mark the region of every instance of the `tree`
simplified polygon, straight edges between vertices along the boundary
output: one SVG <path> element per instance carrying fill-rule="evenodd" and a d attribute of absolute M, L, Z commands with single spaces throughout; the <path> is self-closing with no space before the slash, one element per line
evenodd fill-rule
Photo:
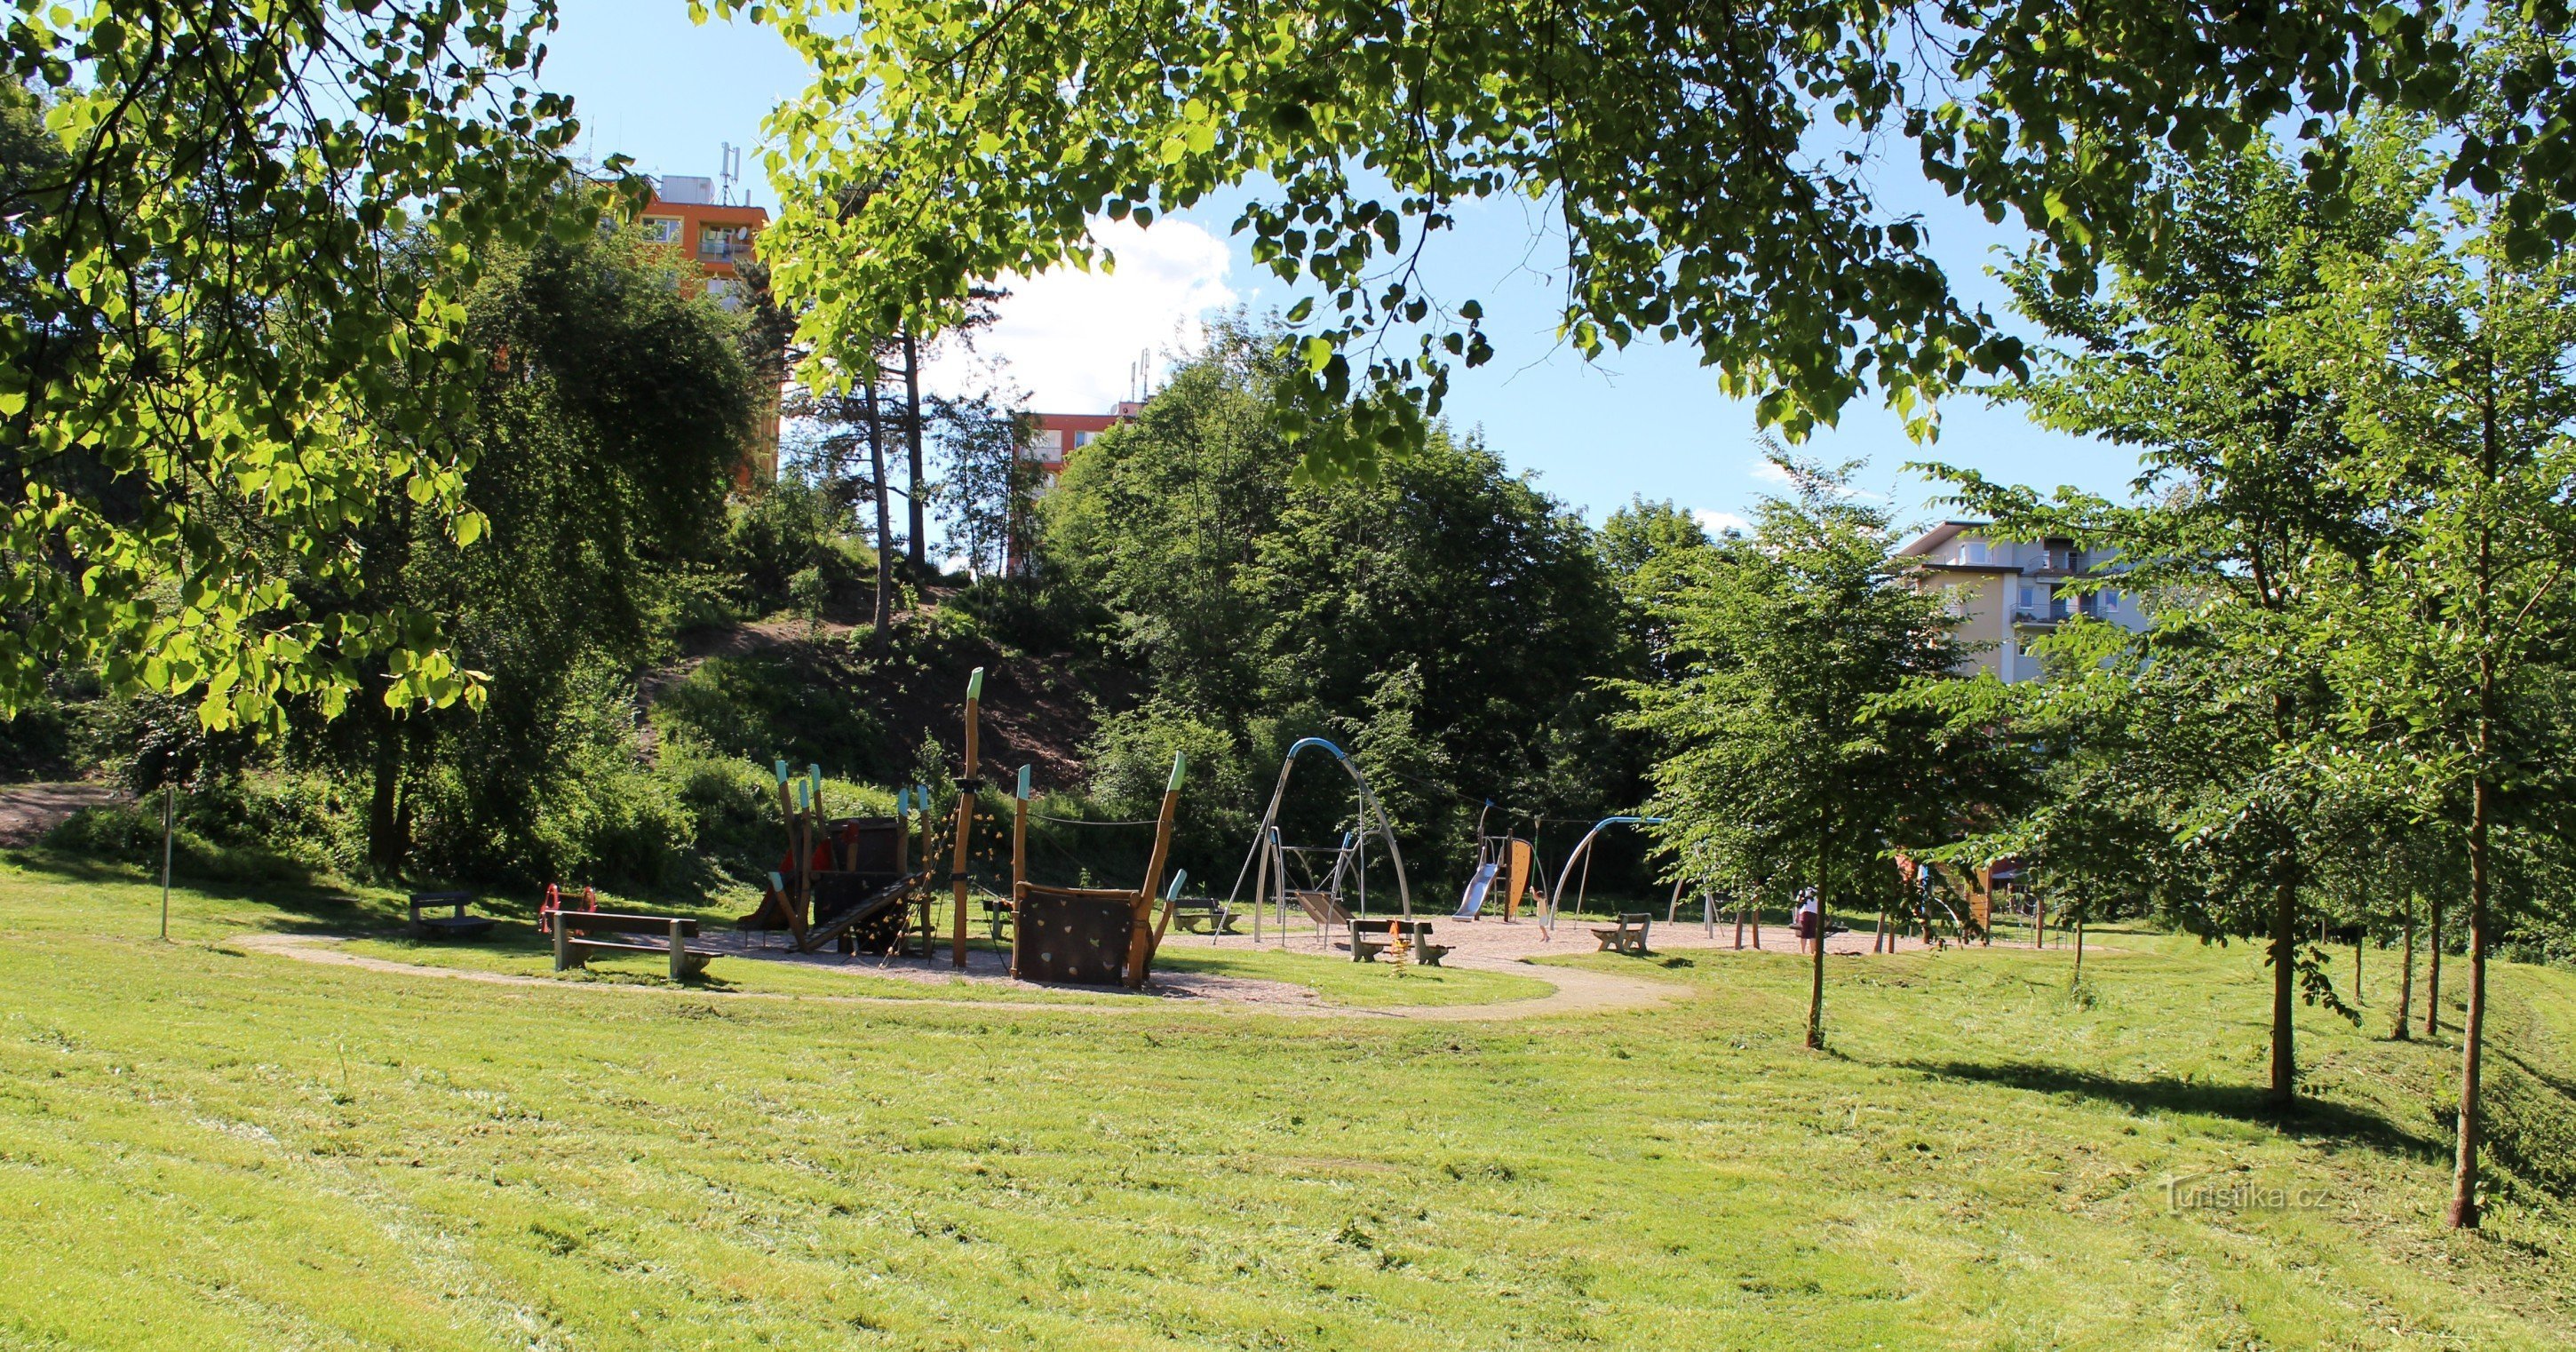
<path fill-rule="evenodd" d="M 1776 456 L 1796 495 L 1762 502 L 1753 534 L 1680 555 L 1675 589 L 1656 606 L 1670 637 L 1673 680 L 1620 682 L 1635 707 L 1621 721 L 1650 735 L 1658 752 L 1648 812 L 1669 819 L 1658 835 L 1682 857 L 1713 863 L 1746 887 L 1786 875 L 1810 880 L 1826 916 L 1846 905 L 1882 907 L 1900 888 L 1893 855 L 1944 843 L 1966 816 L 2002 791 L 1995 748 L 1976 721 L 1945 718 L 1926 702 L 1897 700 L 1911 683 L 1949 681 L 1965 656 L 1943 597 L 1910 575 L 1910 562 L 1894 555 L 1890 513 L 1851 494 L 1843 471 Z M 1812 963 L 1806 1045 L 1824 1046 L 1822 941 Z"/>
<path fill-rule="evenodd" d="M 1372 783 L 1390 801 L 1418 792 L 1407 821 L 1406 859 L 1423 870 L 1463 868 L 1477 801 L 1489 796 L 1511 814 L 1577 815 L 1635 801 L 1634 749 L 1602 727 L 1610 698 L 1596 681 L 1635 672 L 1615 590 L 1584 522 L 1475 444 L 1441 434 L 1372 481 L 1316 482 L 1300 477 L 1270 414 L 1277 359 L 1269 332 L 1230 322 L 1213 327 L 1205 353 L 1180 365 L 1135 419 L 1086 444 L 1038 506 L 1046 563 L 1039 584 L 1114 657 L 1096 676 L 1100 688 L 1151 694 L 1111 713 L 1102 736 L 1123 746 L 1176 746 L 1183 729 L 1221 729 L 1240 757 L 1261 766 L 1242 781 L 1264 786 L 1296 736 L 1359 733 L 1378 763 L 1417 778 L 1439 765 L 1438 784 Z M 1172 722 L 1172 737 L 1153 738 L 1131 723 Z"/>
<path fill-rule="evenodd" d="M 2340 595 L 2350 639 L 2328 669 L 2347 700 L 2346 724 L 2371 762 L 2462 834 L 2467 869 L 2468 981 L 2450 1225 L 2476 1227 L 2481 1068 L 2501 837 L 2518 829 L 2551 828 L 2570 787 L 2561 766 L 2571 749 L 2558 714 L 2572 690 L 2567 638 L 2576 612 L 2568 571 L 2576 566 L 2576 268 L 2562 261 L 2519 263 L 2508 252 L 2497 204 L 2463 196 L 2429 212 L 2392 256 L 2337 268 L 2302 333 L 2315 384 L 2336 394 L 2346 430 L 2363 452 L 2342 468 L 2350 492 L 2389 506 L 2394 525 Z"/>
<path fill-rule="evenodd" d="M 483 357 L 467 375 L 470 414 L 442 428 L 476 463 L 465 503 L 492 527 L 491 539 L 465 550 L 428 514 L 415 516 L 399 503 L 361 531 L 362 565 L 299 599 L 323 617 L 390 610 L 447 617 L 458 659 L 489 672 L 484 710 L 418 711 L 392 700 L 369 701 L 338 727 L 298 719 L 306 748 L 365 776 L 370 859 L 387 876 L 401 872 L 410 854 L 422 802 L 439 816 L 448 867 L 495 861 L 544 872 L 529 848 L 538 797 L 561 790 L 568 768 L 557 738 L 586 733 L 608 691 L 629 686 L 657 631 L 658 580 L 684 561 L 709 554 L 729 485 L 750 437 L 757 379 L 735 343 L 734 324 L 707 300 L 685 295 L 667 261 L 629 236 L 584 236 L 493 253 L 465 302 L 464 336 Z"/>
<path fill-rule="evenodd" d="M 80 8 L 18 4 L 6 26 L 7 79 L 43 91 L 46 126 L 57 145 L 14 190 L 26 206 L 0 236 L 0 269 L 14 293 L 0 320 L 0 706 L 16 709 L 55 667 L 99 668 L 113 690 L 194 693 L 208 727 L 280 722 L 279 699 L 307 696 L 334 710 L 366 681 L 361 668 L 396 672 L 382 694 L 397 703 L 445 704 L 474 693 L 430 616 L 394 609 L 315 619 L 298 598 L 359 566 L 351 536 L 401 501 L 466 545 L 485 529 L 462 489 L 471 454 L 436 432 L 464 409 L 471 352 L 459 303 L 484 245 L 590 228 L 601 206 L 593 195 L 560 193 L 575 125 L 567 100 L 531 90 L 552 8 L 490 0 L 350 6 L 249 4 L 244 0 L 137 0 Z M 410 435 L 393 447 L 371 435 L 388 420 Z"/>
<path fill-rule="evenodd" d="M 1961 499 L 2015 539 L 2070 538 L 2086 557 L 2117 565 L 2073 585 L 2078 592 L 2116 586 L 2157 600 L 2133 667 L 2155 674 L 2138 689 L 2167 716 L 2158 735 L 2182 737 L 2162 792 L 2192 877 L 2166 894 L 2176 920 L 2205 937 L 2265 937 L 2273 970 L 2271 1096 L 2285 1106 L 2295 1095 L 2294 1011 L 2301 996 L 2331 1000 L 2331 985 L 2302 939 L 2301 898 L 2317 864 L 2314 845 L 2333 807 L 2322 741 L 2339 708 L 2323 673 L 2334 624 L 2325 597 L 2342 561 L 2365 557 L 2378 541 L 2373 503 L 2342 475 L 2354 456 L 2335 395 L 2305 380 L 2302 355 L 2283 337 L 2312 304 L 2327 270 L 2371 257 L 2410 220 L 2431 175 L 2410 128 L 2384 120 L 2359 129 L 2347 173 L 2322 194 L 2266 139 L 2237 154 L 2156 158 L 2160 194 L 2172 204 L 2166 234 L 2115 252 L 2110 294 L 2098 300 L 2057 286 L 2044 260 L 2031 255 L 2009 276 L 2019 307 L 2074 346 L 2048 358 L 2026 387 L 2009 391 L 2047 425 L 2140 448 L 2142 468 L 2129 506 L 2062 491 L 2052 502 L 1948 465 L 1929 468 L 1962 485 Z"/>
<path fill-rule="evenodd" d="M 932 419 L 940 428 L 938 443 L 947 467 L 938 491 L 943 530 L 949 547 L 965 559 L 970 572 L 979 577 L 1008 575 L 1016 555 L 1033 548 L 1029 508 L 1038 488 L 1036 464 L 1024 454 L 1033 434 L 1017 391 L 1006 386 L 958 396 L 932 398 Z"/>
<path fill-rule="evenodd" d="M 2363 92 L 2433 109 L 2456 103 L 2468 79 L 2447 10 L 2338 1 L 2298 6 L 1978 0 L 1874 7 L 1502 0 L 1463 6 L 1261 0 L 1151 0 L 1117 7 L 1058 0 L 983 7 L 941 0 L 695 0 L 700 11 L 758 16 L 808 56 L 815 82 L 772 116 L 769 167 L 785 205 L 767 238 L 798 259 L 781 284 L 816 305 L 807 329 L 827 358 L 834 338 L 937 325 L 976 281 L 1104 260 L 1087 232 L 1099 215 L 1146 223 L 1229 190 L 1248 194 L 1234 227 L 1281 280 L 1319 291 L 1282 382 L 1281 425 L 1318 468 L 1357 465 L 1422 441 L 1440 411 L 1449 362 L 1490 358 L 1477 302 L 1437 303 L 1419 264 L 1461 203 L 1519 192 L 1546 203 L 1565 238 L 1565 337 L 1588 355 L 1644 339 L 1694 344 L 1728 393 L 1754 398 L 1761 421 L 1801 435 L 1873 387 L 1923 432 L 1935 397 L 1972 374 L 2020 370 L 2020 343 L 1955 298 L 1920 221 L 1887 212 L 1872 188 L 1877 166 L 1856 144 L 1910 141 L 1929 180 L 1996 221 L 2013 214 L 2045 240 L 2057 277 L 2083 287 L 2109 246 L 2168 228 L 2150 149 L 2189 155 L 2238 146 L 2276 122 L 2300 129 L 2319 185 L 2344 170 L 2335 118 Z M 2545 245 L 2576 170 L 2555 117 L 2565 83 L 2550 67 L 2515 72 L 2527 118 L 2461 146 L 2457 169 L 2530 189 L 2519 215 Z"/>

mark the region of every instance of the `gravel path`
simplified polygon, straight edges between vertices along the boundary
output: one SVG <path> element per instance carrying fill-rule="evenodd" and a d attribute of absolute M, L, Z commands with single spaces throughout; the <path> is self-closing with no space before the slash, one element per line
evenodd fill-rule
<path fill-rule="evenodd" d="M 1554 987 L 1548 995 L 1521 1000 L 1469 1005 L 1360 1007 L 1328 1005 L 1306 987 L 1290 983 L 1177 972 L 1157 973 L 1150 991 L 1136 996 L 1081 987 L 1080 993 L 1113 997 L 1089 1003 L 738 992 L 691 991 L 691 997 L 901 1007 L 969 1008 L 990 1013 L 1021 1009 L 1090 1014 L 1129 1014 L 1186 1007 L 1293 1016 L 1459 1022 L 1514 1020 L 1658 1007 L 1683 993 L 1672 983 L 1562 967 L 1535 968 L 1523 962 L 1492 959 L 1460 961 L 1456 965 L 1534 977 Z M 510 986 L 561 988 L 566 984 L 546 977 L 413 964 L 349 953 L 340 948 L 345 937 L 257 934 L 228 941 L 247 951 L 295 960 L 392 974 Z M 960 977 L 948 967 L 895 961 L 853 968 L 833 957 L 830 968 L 945 985 Z M 973 984 L 1018 985 L 999 973 L 999 954 L 978 953 L 963 979 Z M 664 988 L 593 982 L 585 988 L 655 992 Z"/>
<path fill-rule="evenodd" d="M 34 844 L 55 826 L 81 808 L 106 805 L 119 801 L 123 796 L 110 787 L 102 784 L 52 782 L 0 786 L 0 847 L 16 847 Z"/>

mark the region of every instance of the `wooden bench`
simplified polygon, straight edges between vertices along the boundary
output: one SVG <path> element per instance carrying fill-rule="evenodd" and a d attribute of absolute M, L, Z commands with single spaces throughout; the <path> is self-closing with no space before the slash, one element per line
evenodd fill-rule
<path fill-rule="evenodd" d="M 414 893 L 409 898 L 411 925 L 418 935 L 434 938 L 480 938 L 491 931 L 495 921 L 490 917 L 467 914 L 466 907 L 478 899 L 475 893 L 463 891 Z M 424 915 L 424 909 L 450 907 L 453 913 L 444 916 Z"/>
<path fill-rule="evenodd" d="M 1362 919 L 1351 922 L 1354 960 L 1374 962 L 1379 953 L 1391 947 L 1396 933 L 1405 934 L 1412 958 L 1426 966 L 1440 967 L 1441 961 L 1454 947 L 1432 944 L 1433 925 L 1430 921 L 1391 919 Z"/>
<path fill-rule="evenodd" d="M 1219 935 L 1240 933 L 1240 916 L 1223 903 L 1210 899 L 1177 899 L 1172 902 L 1175 922 L 1187 933 Z"/>
<path fill-rule="evenodd" d="M 677 983 L 700 975 L 716 952 L 689 947 L 687 940 L 697 938 L 699 921 L 686 918 L 600 912 L 583 913 L 565 912 L 558 914 L 554 932 L 554 969 L 560 971 L 586 968 L 590 956 L 597 953 L 668 954 L 670 978 Z M 635 940 L 612 940 L 589 937 L 598 934 L 635 935 Z"/>
<path fill-rule="evenodd" d="M 1651 913 L 1622 913 L 1617 916 L 1616 928 L 1595 928 L 1591 931 L 1599 942 L 1599 951 L 1613 951 L 1632 956 L 1645 956 L 1648 952 L 1648 935 L 1651 923 Z"/>

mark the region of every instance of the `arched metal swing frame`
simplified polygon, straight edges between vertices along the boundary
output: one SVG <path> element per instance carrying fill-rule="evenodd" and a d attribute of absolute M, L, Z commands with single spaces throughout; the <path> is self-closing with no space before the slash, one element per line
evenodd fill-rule
<path fill-rule="evenodd" d="M 1348 753 L 1324 738 L 1306 737 L 1293 744 L 1286 754 L 1273 792 L 1227 902 L 1231 908 L 1248 877 L 1254 883 L 1255 944 L 1263 941 L 1262 922 L 1266 909 L 1276 905 L 1281 943 L 1286 943 L 1286 910 L 1289 894 L 1285 855 L 1298 847 L 1282 844 L 1277 821 L 1300 754 L 1311 749 L 1328 753 L 1352 777 L 1357 799 L 1357 829 L 1350 835 L 1345 858 L 1335 863 L 1336 878 L 1347 868 L 1356 885 L 1357 916 L 1367 915 L 1366 848 L 1372 834 L 1383 843 L 1394 870 L 1402 917 L 1411 920 L 1409 886 L 1401 853 L 1382 803 L 1371 789 L 1362 770 Z"/>
<path fill-rule="evenodd" d="M 1600 820 L 1591 827 L 1568 855 L 1558 871 L 1559 888 L 1548 895 L 1540 921 L 1542 931 L 1552 938 L 1558 914 L 1558 905 L 1568 880 L 1574 880 L 1576 895 L 1575 913 L 1580 914 L 1588 882 L 1590 850 L 1605 829 L 1622 825 L 1643 827 L 1664 825 L 1667 819 L 1637 816 L 1612 816 Z"/>

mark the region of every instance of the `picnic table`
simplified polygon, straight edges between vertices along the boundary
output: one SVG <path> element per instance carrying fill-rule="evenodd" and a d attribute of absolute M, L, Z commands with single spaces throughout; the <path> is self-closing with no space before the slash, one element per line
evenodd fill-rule
<path fill-rule="evenodd" d="M 1350 921 L 1354 960 L 1373 962 L 1379 954 L 1392 946 L 1397 935 L 1403 936 L 1414 959 L 1426 966 L 1437 967 L 1453 947 L 1432 943 L 1433 923 L 1427 920 L 1361 918 Z"/>
<path fill-rule="evenodd" d="M 429 938 L 479 938 L 489 933 L 494 925 L 494 918 L 468 914 L 466 908 L 479 898 L 470 890 L 412 893 L 409 898 L 411 925 L 416 933 Z M 450 908 L 451 915 L 425 915 L 424 909 Z"/>
<path fill-rule="evenodd" d="M 596 953 L 668 954 L 670 978 L 677 983 L 699 975 L 718 952 L 690 947 L 687 941 L 697 937 L 700 923 L 693 918 L 604 912 L 559 912 L 554 929 L 554 966 L 557 971 L 585 969 L 589 958 Z M 622 935 L 626 938 L 606 939 L 593 936 L 605 934 Z"/>
<path fill-rule="evenodd" d="M 1175 923 L 1188 933 L 1218 935 L 1240 933 L 1240 916 L 1224 903 L 1209 898 L 1179 898 L 1172 901 Z"/>
<path fill-rule="evenodd" d="M 1622 913 L 1616 916 L 1616 928 L 1593 928 L 1591 932 L 1599 942 L 1599 951 L 1613 951 L 1632 956 L 1644 956 L 1648 954 L 1647 940 L 1651 922 L 1651 913 Z"/>

